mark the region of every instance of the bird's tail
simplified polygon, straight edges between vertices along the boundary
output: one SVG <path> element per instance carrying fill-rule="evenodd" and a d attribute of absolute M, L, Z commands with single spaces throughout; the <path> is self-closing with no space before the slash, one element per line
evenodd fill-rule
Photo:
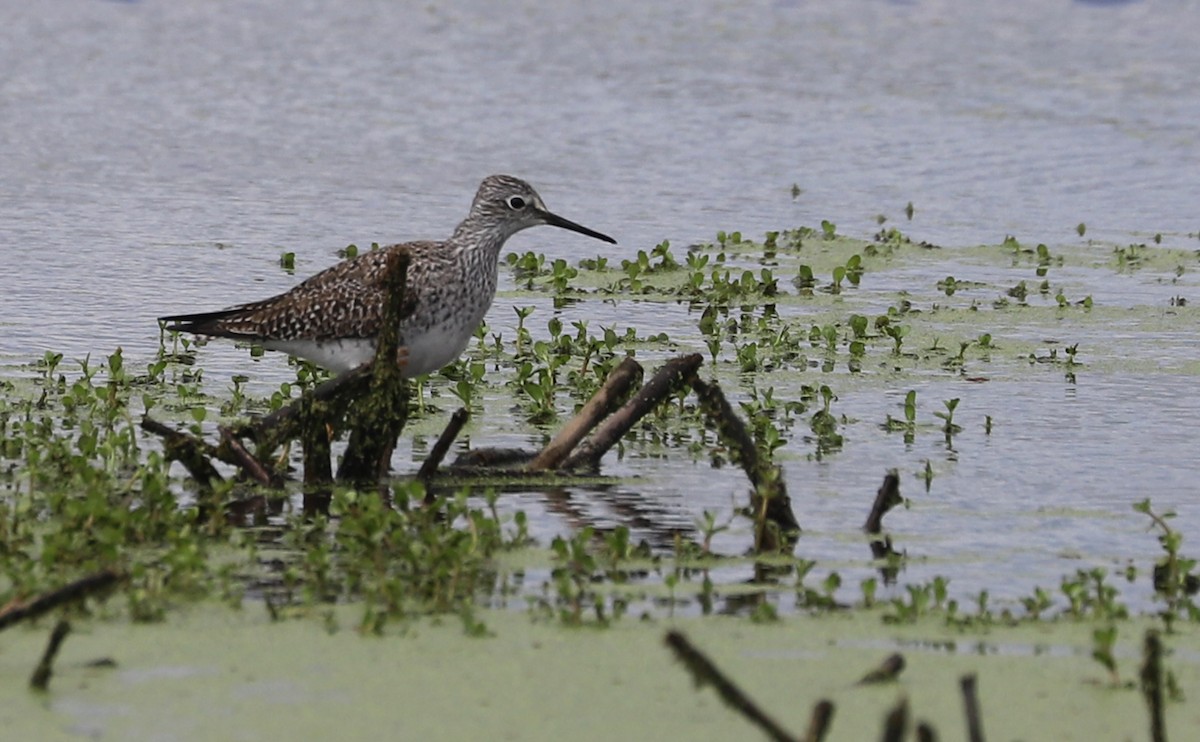
<path fill-rule="evenodd" d="M 244 330 L 240 330 L 229 321 L 238 319 L 247 312 L 245 307 L 235 307 L 209 312 L 171 315 L 158 318 L 166 330 L 215 337 L 240 338 L 251 337 Z"/>

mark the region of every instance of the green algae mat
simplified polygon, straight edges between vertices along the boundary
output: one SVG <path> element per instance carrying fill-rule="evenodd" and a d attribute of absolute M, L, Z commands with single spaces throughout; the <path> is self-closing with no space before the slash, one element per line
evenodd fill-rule
<path fill-rule="evenodd" d="M 966 724 L 958 687 L 963 674 L 977 675 L 983 726 L 989 739 L 1119 740 L 1148 738 L 1147 709 L 1136 686 L 1144 621 L 1122 624 L 1115 678 L 1091 659 L 1092 627 L 1087 623 L 1057 622 L 950 632 L 937 621 L 887 628 L 870 612 L 818 617 L 796 616 L 769 626 L 729 617 L 619 622 L 601 631 L 536 624 L 520 613 L 490 613 L 491 637 L 468 639 L 455 622 L 417 622 L 401 634 L 365 637 L 351 630 L 329 630 L 324 621 L 305 618 L 272 623 L 264 611 L 201 604 L 173 613 L 169 621 L 150 625 L 97 622 L 80 627 L 63 647 L 49 693 L 29 692 L 23 683 L 45 642 L 45 632 L 18 628 L 4 637 L 0 674 L 4 679 L 0 717 L 11 739 L 325 739 L 329 738 L 466 739 L 755 738 L 755 729 L 721 703 L 711 689 L 698 690 L 662 641 L 668 628 L 683 632 L 781 724 L 801 734 L 813 705 L 826 698 L 836 706 L 828 740 L 879 739 L 887 709 L 907 697 L 913 719 L 931 723 L 945 739 L 965 739 Z M 1174 654 L 1166 661 L 1180 688 L 1195 688 L 1200 680 L 1200 644 L 1192 627 L 1166 639 Z M 891 682 L 860 686 L 857 681 L 894 650 L 903 653 L 906 668 Z M 1167 726 L 1182 733 L 1200 722 L 1191 703 L 1168 703 Z"/>

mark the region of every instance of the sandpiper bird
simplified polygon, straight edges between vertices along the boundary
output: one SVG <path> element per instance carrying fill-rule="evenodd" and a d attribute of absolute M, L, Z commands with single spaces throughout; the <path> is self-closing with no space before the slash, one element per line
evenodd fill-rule
<path fill-rule="evenodd" d="M 614 239 L 551 213 L 530 184 L 511 176 L 493 175 L 482 180 L 468 215 L 445 241 L 414 241 L 360 254 L 312 276 L 285 293 L 266 299 L 212 312 L 161 317 L 168 330 L 250 341 L 312 361 L 332 371 L 343 372 L 373 360 L 385 303 L 384 283 L 391 252 L 405 248 L 412 258 L 407 275 L 405 307 L 407 312 L 399 327 L 401 372 L 406 378 L 433 372 L 458 358 L 481 323 L 496 294 L 499 252 L 507 239 L 522 229 L 544 224 L 571 230 L 615 245 Z"/>

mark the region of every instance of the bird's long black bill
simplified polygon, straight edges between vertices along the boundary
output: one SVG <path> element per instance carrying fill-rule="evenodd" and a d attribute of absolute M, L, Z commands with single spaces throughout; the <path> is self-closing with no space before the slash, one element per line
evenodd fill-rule
<path fill-rule="evenodd" d="M 559 216 L 550 212 L 543 212 L 543 218 L 548 225 L 554 226 L 570 230 L 612 244 L 616 244 L 616 240 L 606 235 L 593 230 Z"/>

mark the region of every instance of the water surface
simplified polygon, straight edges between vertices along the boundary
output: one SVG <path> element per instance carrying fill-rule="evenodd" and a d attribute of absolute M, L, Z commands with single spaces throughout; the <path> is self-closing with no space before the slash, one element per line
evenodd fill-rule
<path fill-rule="evenodd" d="M 522 233 L 510 247 L 572 258 L 603 254 L 616 261 L 667 238 L 680 247 L 734 228 L 750 234 L 829 219 L 846 235 L 868 237 L 882 214 L 915 238 L 959 249 L 1016 235 L 1024 241 L 1079 245 L 1076 224 L 1087 223 L 1087 237 L 1119 245 L 1161 233 L 1164 246 L 1196 246 L 1200 116 L 1200 49 L 1193 40 L 1197 9 L 1185 2 L 1080 3 L 798 2 L 611 3 L 563 7 L 536 3 L 213 3 L 67 1 L 50 4 L 4 3 L 0 15 L 0 360 L 13 367 L 56 349 L 75 359 L 123 348 L 129 365 L 146 364 L 157 348 L 156 316 L 265 297 L 334 262 L 340 246 L 445 236 L 462 216 L 481 177 L 509 171 L 537 184 L 551 209 L 619 238 L 615 248 L 545 229 Z M 861 561 L 864 548 L 853 536 L 884 470 L 897 466 L 915 495 L 914 473 L 928 459 L 939 473 L 929 493 L 892 523 L 932 565 L 909 567 L 916 579 L 957 566 L 954 580 L 971 590 L 1013 574 L 1015 594 L 1080 565 L 1150 559 L 1157 546 L 1127 508 L 1143 496 L 1186 510 L 1197 472 L 1187 443 L 1198 420 L 1192 372 L 1102 374 L 1068 386 L 1057 371 L 1042 380 L 971 385 L 935 373 L 918 391 L 929 405 L 960 396 L 965 429 L 949 451 L 938 435 L 922 435 L 909 447 L 874 427 L 910 387 L 840 392 L 839 409 L 857 419 L 845 451 L 817 464 L 799 439 L 782 454 L 808 537 L 800 550 L 811 558 Z M 743 477 L 680 457 L 611 461 L 612 472 L 645 477 L 624 499 L 677 527 L 745 496 Z M 1073 285 L 1108 306 L 1164 308 L 1180 288 L 1163 275 L 1114 282 L 1099 271 L 1076 274 Z M 281 357 L 251 362 L 244 351 L 213 344 L 201 353 L 214 394 L 236 373 L 250 373 L 261 392 L 293 376 Z M 661 321 L 686 349 L 702 350 L 692 314 L 594 303 L 583 309 L 598 324 Z M 1134 333 L 1125 351 L 1155 353 L 1169 372 L 1191 363 L 1195 327 L 1179 319 L 1154 338 Z M 926 286 L 960 266 L 929 263 L 886 274 L 875 287 L 881 308 L 909 283 Z M 1010 336 L 1083 341 L 1093 357 L 1104 350 L 1098 331 L 1025 328 L 1018 316 Z M 543 538 L 563 529 L 565 520 L 536 493 L 511 505 L 535 509 L 534 529 Z M 487 320 L 498 331 L 512 331 L 514 304 L 537 303 L 542 328 L 550 305 L 505 294 Z M 473 445 L 536 439 L 542 434 L 512 420 L 493 436 L 474 429 Z M 603 520 L 615 501 L 588 492 L 568 495 Z M 1005 268 L 975 265 L 973 280 L 1001 282 Z M 284 250 L 296 252 L 296 276 L 278 268 Z M 744 544 L 744 528 L 722 543 L 734 552 Z M 982 433 L 985 414 L 997 421 L 992 435 Z"/>

